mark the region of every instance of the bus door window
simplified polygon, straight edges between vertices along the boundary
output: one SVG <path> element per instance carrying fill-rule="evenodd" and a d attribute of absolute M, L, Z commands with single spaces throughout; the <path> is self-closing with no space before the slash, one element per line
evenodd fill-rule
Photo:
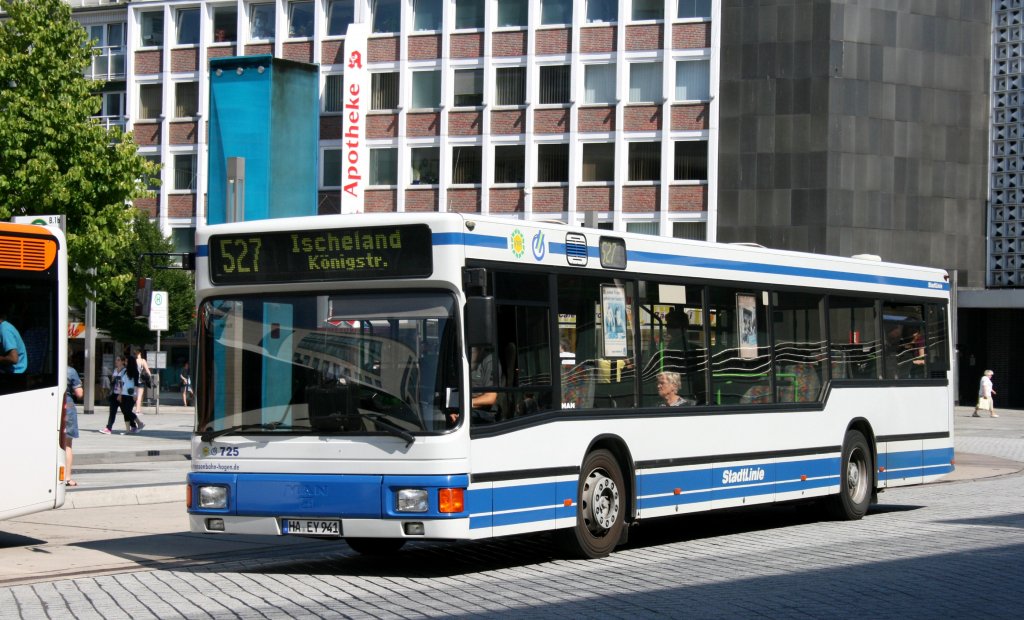
<path fill-rule="evenodd" d="M 572 365 L 561 364 L 562 409 L 593 408 L 631 408 L 636 406 L 633 284 L 625 281 L 574 275 L 559 275 L 558 280 L 558 310 L 561 339 L 574 345 Z"/>
<path fill-rule="evenodd" d="M 56 362 L 57 338 L 65 335 L 56 329 L 57 291 L 56 278 L 34 273 L 26 275 L 17 274 L 10 277 L 0 277 L 0 290 L 4 291 L 0 306 L 0 318 L 4 323 L 3 350 L 0 354 L 7 354 L 13 359 L 13 351 L 18 351 L 18 362 L 0 362 L 0 393 L 13 393 L 58 384 L 56 376 Z"/>
<path fill-rule="evenodd" d="M 759 404 L 773 402 L 770 367 L 771 355 L 766 312 L 767 293 L 763 291 L 720 287 L 709 287 L 708 291 L 711 346 L 712 393 L 711 397 L 713 404 Z"/>
<path fill-rule="evenodd" d="M 823 335 L 822 321 L 824 304 L 822 295 L 785 292 L 773 293 L 772 303 L 775 382 L 778 402 L 808 402 L 818 400 L 822 386 L 822 373 L 826 356 L 826 345 Z"/>
<path fill-rule="evenodd" d="M 903 304 L 883 303 L 883 325 L 885 362 L 884 367 L 886 379 L 926 378 L 927 374 L 926 363 L 926 341 L 924 333 L 924 315 L 923 306 L 915 304 Z"/>
<path fill-rule="evenodd" d="M 828 297 L 829 316 L 831 377 L 836 380 L 846 380 L 865 379 L 876 380 L 882 378 L 879 360 L 881 353 L 881 342 L 878 330 L 878 306 L 874 299 L 832 296 Z"/>
<path fill-rule="evenodd" d="M 639 288 L 640 356 L 641 403 L 645 406 L 657 406 L 674 403 L 694 405 L 707 403 L 706 379 L 704 370 L 707 366 L 707 349 L 704 336 L 703 286 L 668 284 L 652 282 L 641 282 Z M 676 373 L 669 376 L 674 384 L 678 376 L 677 398 L 670 403 L 659 393 L 659 384 L 665 383 L 665 373 Z"/>
<path fill-rule="evenodd" d="M 944 378 L 946 373 L 949 369 L 949 359 L 948 350 L 949 344 L 946 339 L 947 326 L 946 321 L 946 306 L 930 303 L 925 306 L 926 314 L 926 364 L 930 378 Z"/>
<path fill-rule="evenodd" d="M 551 340 L 552 320 L 548 296 L 549 282 L 547 274 L 498 272 L 494 277 L 497 306 L 497 347 L 495 351 L 497 376 L 496 420 L 506 420 L 549 410 L 552 406 Z"/>

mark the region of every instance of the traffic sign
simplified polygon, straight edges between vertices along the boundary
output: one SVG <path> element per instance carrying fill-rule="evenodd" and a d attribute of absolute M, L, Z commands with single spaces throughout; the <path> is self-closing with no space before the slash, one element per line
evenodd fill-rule
<path fill-rule="evenodd" d="M 169 313 L 168 309 L 169 305 L 168 294 L 166 291 L 153 291 L 151 299 L 149 318 L 149 327 L 151 331 L 167 331 L 169 322 Z"/>

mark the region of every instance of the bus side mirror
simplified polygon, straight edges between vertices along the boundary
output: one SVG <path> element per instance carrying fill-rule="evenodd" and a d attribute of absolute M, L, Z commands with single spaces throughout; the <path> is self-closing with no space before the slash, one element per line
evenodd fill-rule
<path fill-rule="evenodd" d="M 495 307 L 494 296 L 476 296 L 467 298 L 464 318 L 465 322 L 466 343 L 468 347 L 481 346 L 489 346 L 493 344 Z"/>

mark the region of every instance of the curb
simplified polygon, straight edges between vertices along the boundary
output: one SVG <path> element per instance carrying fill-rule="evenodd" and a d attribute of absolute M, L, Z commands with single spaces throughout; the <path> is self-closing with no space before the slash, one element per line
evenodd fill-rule
<path fill-rule="evenodd" d="M 69 490 L 65 495 L 65 501 L 61 509 L 74 509 L 180 502 L 184 504 L 186 496 L 186 485 L 182 483 L 160 485 L 88 490 Z"/>
<path fill-rule="evenodd" d="M 114 464 L 123 463 L 180 460 L 191 460 L 191 449 L 155 449 L 153 450 L 143 450 L 127 452 L 121 451 L 114 451 L 86 453 L 74 453 L 74 463 L 76 467 L 82 465 Z"/>

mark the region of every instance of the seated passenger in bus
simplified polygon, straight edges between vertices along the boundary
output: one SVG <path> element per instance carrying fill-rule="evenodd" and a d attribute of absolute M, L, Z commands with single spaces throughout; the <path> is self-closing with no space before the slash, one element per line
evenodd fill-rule
<path fill-rule="evenodd" d="M 472 388 L 481 388 L 485 386 L 491 386 L 495 385 L 494 362 L 493 352 L 482 347 L 473 347 L 471 351 L 470 370 L 470 382 Z M 495 422 L 494 409 L 497 399 L 497 391 L 473 391 L 471 395 L 471 406 L 473 419 L 479 422 Z"/>
<path fill-rule="evenodd" d="M 7 314 L 6 310 L 0 310 L 0 374 L 20 374 L 25 372 L 28 365 L 28 358 L 25 344 L 17 328 L 7 320 Z"/>
<path fill-rule="evenodd" d="M 658 374 L 656 378 L 658 395 L 665 401 L 659 406 L 684 406 L 696 404 L 694 402 L 684 398 L 678 394 L 681 384 L 681 379 L 679 373 L 671 371 L 666 371 Z"/>

